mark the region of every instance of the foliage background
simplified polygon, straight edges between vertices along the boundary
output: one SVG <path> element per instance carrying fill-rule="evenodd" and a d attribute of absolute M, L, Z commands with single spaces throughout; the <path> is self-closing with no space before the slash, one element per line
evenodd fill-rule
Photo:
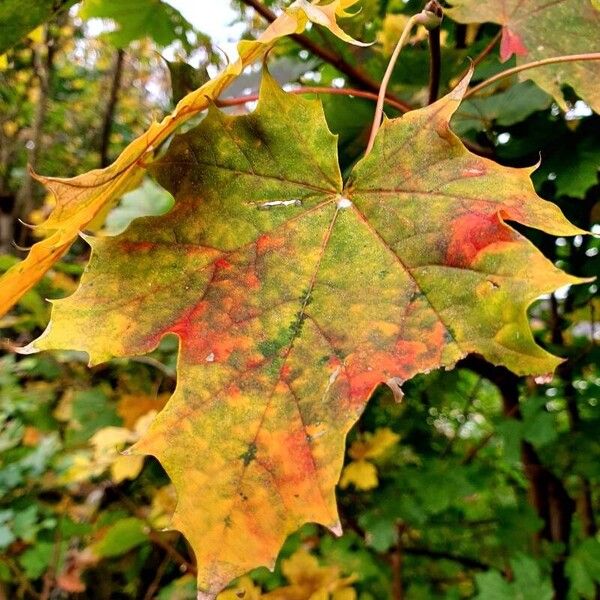
<path fill-rule="evenodd" d="M 345 535 L 338 540 L 316 526 L 306 526 L 287 541 L 274 574 L 260 569 L 221 597 L 324 599 L 507 599 L 597 598 L 600 581 L 600 543 L 597 536 L 599 465 L 599 303 L 597 283 L 570 287 L 536 303 L 530 314 L 538 342 L 566 360 L 549 382 L 517 377 L 470 357 L 451 372 L 435 372 L 406 383 L 404 400 L 398 405 L 387 388 L 380 388 L 349 438 L 346 464 L 338 494 Z M 48 320 L 48 299 L 72 293 L 87 257 L 86 245 L 80 242 L 0 323 L 2 348 L 0 366 L 0 598 L 194 599 L 194 558 L 178 533 L 164 530 L 174 506 L 173 490 L 157 461 L 123 456 L 118 452 L 134 441 L 173 390 L 177 340 L 167 338 L 153 355 L 87 369 L 84 356 L 67 352 L 20 357 L 12 351 L 37 336 Z M 166 2 L 152 2 L 152 19 L 140 8 L 126 11 L 114 0 L 90 0 L 57 13 L 0 58 L 0 270 L 8 269 L 20 252 L 11 244 L 29 245 L 36 233 L 18 222 L 40 223 L 52 205 L 25 169 L 66 176 L 105 164 L 182 94 L 224 65 L 224 53 Z M 452 126 L 477 152 L 511 166 L 532 165 L 541 153 L 542 164 L 533 177 L 539 195 L 558 204 L 575 225 L 599 233 L 600 118 L 572 94 L 566 114 L 533 83 L 508 79 L 463 104 Z M 377 42 L 368 49 L 350 48 L 315 27 L 307 38 L 378 82 L 407 16 L 421 9 L 419 1 L 363 0 L 361 14 L 344 25 L 353 36 Z M 347 74 L 288 39 L 270 55 L 271 70 L 282 83 L 341 87 L 353 85 Z M 338 134 L 342 166 L 347 169 L 364 149 L 374 109 L 370 101 L 325 94 L 322 98 L 331 129 Z M 442 29 L 442 89 L 448 90 L 467 66 L 497 35 L 497 26 L 462 26 L 445 19 Z M 559 239 L 521 228 L 551 260 L 571 274 L 589 276 L 599 272 L 599 236 Z M 390 89 L 412 106 L 426 103 L 429 57 L 426 33 L 418 30 L 404 51 Z M 127 195 L 107 217 L 106 232 L 120 231 L 136 216 L 167 211 L 173 199 L 149 179 L 140 190 Z M 236 30 L 251 38 L 264 28 L 265 20 L 245 2 L 233 3 Z M 495 49 L 476 67 L 475 82 L 503 70 Z M 249 71 L 227 93 L 236 96 L 256 90 L 257 71 Z M 169 70 L 159 52 L 174 61 Z M 113 17 L 100 26 L 94 17 Z M 252 109 L 250 102 L 230 111 Z"/>

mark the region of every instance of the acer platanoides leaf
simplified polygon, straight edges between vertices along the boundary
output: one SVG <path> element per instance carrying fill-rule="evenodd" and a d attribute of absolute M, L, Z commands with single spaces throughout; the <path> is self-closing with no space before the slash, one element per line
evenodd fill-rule
<path fill-rule="evenodd" d="M 159 122 L 153 122 L 144 134 L 129 144 L 113 164 L 103 169 L 97 169 L 73 178 L 36 177 L 55 197 L 56 205 L 48 219 L 35 229 L 43 239 L 34 244 L 27 257 L 7 271 L 0 279 L 0 316 L 5 313 L 30 289 L 35 285 L 52 265 L 64 255 L 80 232 L 101 215 L 120 197 L 140 184 L 146 171 L 146 163 L 152 160 L 156 149 L 181 125 L 193 116 L 207 108 L 237 77 L 245 67 L 264 57 L 278 38 L 303 31 L 308 22 L 316 22 L 327 27 L 336 35 L 346 41 L 361 45 L 343 32 L 337 24 L 336 17 L 349 15 L 343 9 L 355 3 L 351 0 L 335 0 L 329 4 L 309 3 L 305 0 L 296 0 L 254 41 L 241 41 L 238 45 L 239 59 L 229 64 L 222 73 L 182 99 L 172 113 Z"/>
<path fill-rule="evenodd" d="M 506 61 L 515 53 L 518 64 L 564 55 L 586 53 L 600 50 L 600 11 L 593 5 L 592 0 L 488 0 L 449 0 L 452 7 L 446 13 L 453 19 L 461 23 L 476 23 L 493 22 L 502 25 L 500 54 L 501 60 Z M 600 77 L 600 61 L 581 61 L 549 65 L 528 70 L 521 74 L 522 79 L 531 79 L 554 98 L 566 110 L 567 106 L 562 93 L 562 86 L 570 85 L 596 112 L 600 113 L 600 87 L 597 82 Z"/>
<path fill-rule="evenodd" d="M 429 106 L 383 124 L 371 154 L 359 162 L 345 184 L 337 162 L 336 138 L 327 129 L 320 102 L 285 94 L 266 74 L 256 112 L 233 118 L 212 107 L 200 126 L 175 138 L 166 154 L 150 167 L 159 182 L 177 197 L 173 210 L 164 216 L 138 219 L 119 237 L 88 239 L 94 251 L 79 288 L 73 296 L 54 303 L 51 325 L 29 350 L 71 348 L 88 352 L 92 363 L 149 352 L 170 332 L 180 337 L 177 391 L 134 449 L 158 457 L 179 492 L 173 526 L 184 533 L 196 553 L 200 598 L 211 598 L 232 579 L 259 565 L 272 566 L 286 536 L 307 521 L 341 532 L 334 492 L 342 467 L 345 438 L 379 382 L 397 385 L 417 373 L 452 364 L 471 351 L 520 373 L 548 373 L 560 361 L 534 344 L 525 309 L 538 295 L 578 280 L 557 270 L 531 243 L 504 222 L 507 218 L 560 236 L 580 233 L 554 205 L 536 196 L 527 169 L 508 168 L 469 153 L 447 125 L 467 86 L 466 78 L 452 94 Z"/>

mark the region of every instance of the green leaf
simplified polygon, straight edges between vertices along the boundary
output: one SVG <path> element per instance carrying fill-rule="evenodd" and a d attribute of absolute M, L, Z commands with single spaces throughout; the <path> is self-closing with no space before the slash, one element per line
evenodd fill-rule
<path fill-rule="evenodd" d="M 119 520 L 106 531 L 101 539 L 92 545 L 92 549 L 95 555 L 102 558 L 120 556 L 128 552 L 134 548 L 144 543 L 148 540 L 147 527 L 143 521 L 134 517 L 130 517 Z"/>
<path fill-rule="evenodd" d="M 0 29 L 2 33 L 0 37 L 0 55 L 5 52 L 38 26 L 48 20 L 60 11 L 66 10 L 76 2 L 76 0 L 3 0 L 0 4 Z"/>
<path fill-rule="evenodd" d="M 113 209 L 107 216 L 104 230 L 111 235 L 115 235 L 124 231 L 131 223 L 134 219 L 146 216 L 158 216 L 167 212 L 172 208 L 174 201 L 173 196 L 150 179 L 145 179 L 140 187 L 126 194 L 121 200 L 118 206 Z"/>
<path fill-rule="evenodd" d="M 552 98 L 532 82 L 521 82 L 508 88 L 508 90 L 485 97 L 474 97 L 463 102 L 453 117 L 452 124 L 455 131 L 461 135 L 471 131 L 477 131 L 492 130 L 494 126 L 509 126 L 522 121 L 535 112 L 548 109 L 552 102 Z"/>
<path fill-rule="evenodd" d="M 123 48 L 133 41 L 150 37 L 160 46 L 165 47 L 177 40 L 181 40 L 187 47 L 188 43 L 186 35 L 194 31 L 193 26 L 174 8 L 162 0 L 87 0 L 83 3 L 80 13 L 81 18 L 103 18 L 112 20 L 119 26 L 117 30 L 105 35 L 115 46 Z"/>
<path fill-rule="evenodd" d="M 596 590 L 596 585 L 600 585 L 600 541 L 590 538 L 585 540 L 574 549 L 571 556 L 567 559 L 566 566 L 566 572 L 570 580 L 574 591 L 582 597 L 591 600 L 595 598 Z"/>

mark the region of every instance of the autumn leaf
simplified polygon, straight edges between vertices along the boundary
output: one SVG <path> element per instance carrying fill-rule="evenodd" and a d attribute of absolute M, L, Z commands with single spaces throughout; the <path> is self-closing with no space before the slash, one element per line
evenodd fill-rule
<path fill-rule="evenodd" d="M 127 231 L 115 238 L 87 238 L 94 251 L 77 293 L 55 303 L 47 332 L 24 351 L 65 348 L 87 351 L 91 363 L 150 352 L 168 332 L 180 338 L 177 391 L 134 449 L 158 457 L 179 492 L 173 526 L 184 533 L 196 553 L 200 598 L 213 598 L 230 580 L 259 565 L 272 566 L 285 537 L 305 522 L 318 522 L 340 534 L 334 490 L 342 467 L 345 438 L 378 383 L 388 382 L 395 387 L 417 373 L 450 366 L 471 351 L 521 374 L 551 372 L 559 361 L 535 344 L 525 310 L 535 298 L 560 286 L 581 281 L 556 269 L 529 241 L 505 223 L 508 219 L 561 236 L 583 233 L 567 221 L 557 207 L 535 195 L 528 169 L 507 168 L 468 152 L 447 125 L 469 82 L 466 77 L 454 92 L 430 106 L 382 124 L 373 151 L 356 165 L 348 181 L 343 183 L 337 159 L 336 138 L 328 131 L 320 102 L 285 94 L 266 74 L 256 112 L 235 118 L 213 108 L 198 127 L 175 138 L 166 154 L 152 165 L 152 173 L 178 200 L 165 216 L 135 220 Z"/>
<path fill-rule="evenodd" d="M 356 592 L 350 585 L 356 580 L 356 576 L 342 577 L 339 568 L 335 566 L 321 566 L 316 557 L 301 549 L 295 553 L 289 558 L 283 561 L 282 571 L 289 582 L 289 586 L 284 586 L 262 596 L 263 600 L 356 600 Z"/>
<path fill-rule="evenodd" d="M 449 0 L 453 7 L 446 12 L 453 19 L 461 23 L 476 23 L 493 22 L 502 25 L 500 56 L 504 62 L 513 55 L 517 55 L 517 64 L 558 56 L 590 52 L 590 46 L 595 46 L 598 51 L 600 35 L 600 11 L 592 5 L 591 0 L 558 0 L 551 2 L 544 0 L 488 0 L 484 2 L 477 0 Z M 544 90 L 553 96 L 563 109 L 567 107 L 562 91 L 563 86 L 570 85 L 596 112 L 600 112 L 600 88 L 597 84 L 600 74 L 600 61 L 580 61 L 550 65 L 524 71 L 520 77 L 531 79 Z"/>
<path fill-rule="evenodd" d="M 380 428 L 373 432 L 366 432 L 353 442 L 349 449 L 348 453 L 352 460 L 349 464 L 345 466 L 340 479 L 339 485 L 343 489 L 352 484 L 359 490 L 368 490 L 377 487 L 378 483 L 377 469 L 371 460 L 379 458 L 398 442 L 400 436 L 388 428 Z"/>
<path fill-rule="evenodd" d="M 146 132 L 132 142 L 110 166 L 67 179 L 41 176 L 35 176 L 56 199 L 56 205 L 46 221 L 36 227 L 36 233 L 44 239 L 34 244 L 26 258 L 7 271 L 0 279 L 0 316 L 5 313 L 18 301 L 20 297 L 35 285 L 49 268 L 65 254 L 77 236 L 117 199 L 140 184 L 156 149 L 181 125 L 196 114 L 206 109 L 237 77 L 245 67 L 264 57 L 272 46 L 279 38 L 302 31 L 310 21 L 327 27 L 336 35 L 347 41 L 360 44 L 345 34 L 336 23 L 336 16 L 349 16 L 345 9 L 355 3 L 348 0 L 337 0 L 325 5 L 296 0 L 254 41 L 241 41 L 238 45 L 239 58 L 230 64 L 222 73 L 182 99 L 172 113 L 159 122 L 153 122 Z"/>

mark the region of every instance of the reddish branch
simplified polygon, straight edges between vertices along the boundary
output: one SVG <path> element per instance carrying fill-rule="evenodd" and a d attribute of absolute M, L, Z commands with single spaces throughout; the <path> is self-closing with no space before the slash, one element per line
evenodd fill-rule
<path fill-rule="evenodd" d="M 370 78 L 369 76 L 346 61 L 344 57 L 332 51 L 317 44 L 308 37 L 302 34 L 295 34 L 290 37 L 300 45 L 313 54 L 333 66 L 348 77 L 350 81 L 365 89 L 374 93 L 378 93 L 380 86 L 378 82 Z M 240 0 L 246 5 L 252 8 L 266 20 L 272 23 L 276 18 L 276 14 L 258 0 Z M 412 109 L 409 105 L 393 94 L 388 91 L 386 98 L 395 102 L 398 106 L 402 106 L 402 111 L 407 112 Z"/>
<path fill-rule="evenodd" d="M 289 93 L 298 94 L 326 94 L 339 95 L 364 98 L 377 101 L 377 95 L 373 93 L 352 88 L 317 87 L 309 86 L 304 86 L 289 90 Z M 220 99 L 215 103 L 220 107 L 236 106 L 259 100 L 259 94 L 255 93 L 233 98 Z M 394 100 L 386 97 L 386 103 L 399 111 L 403 111 L 403 107 Z"/>

